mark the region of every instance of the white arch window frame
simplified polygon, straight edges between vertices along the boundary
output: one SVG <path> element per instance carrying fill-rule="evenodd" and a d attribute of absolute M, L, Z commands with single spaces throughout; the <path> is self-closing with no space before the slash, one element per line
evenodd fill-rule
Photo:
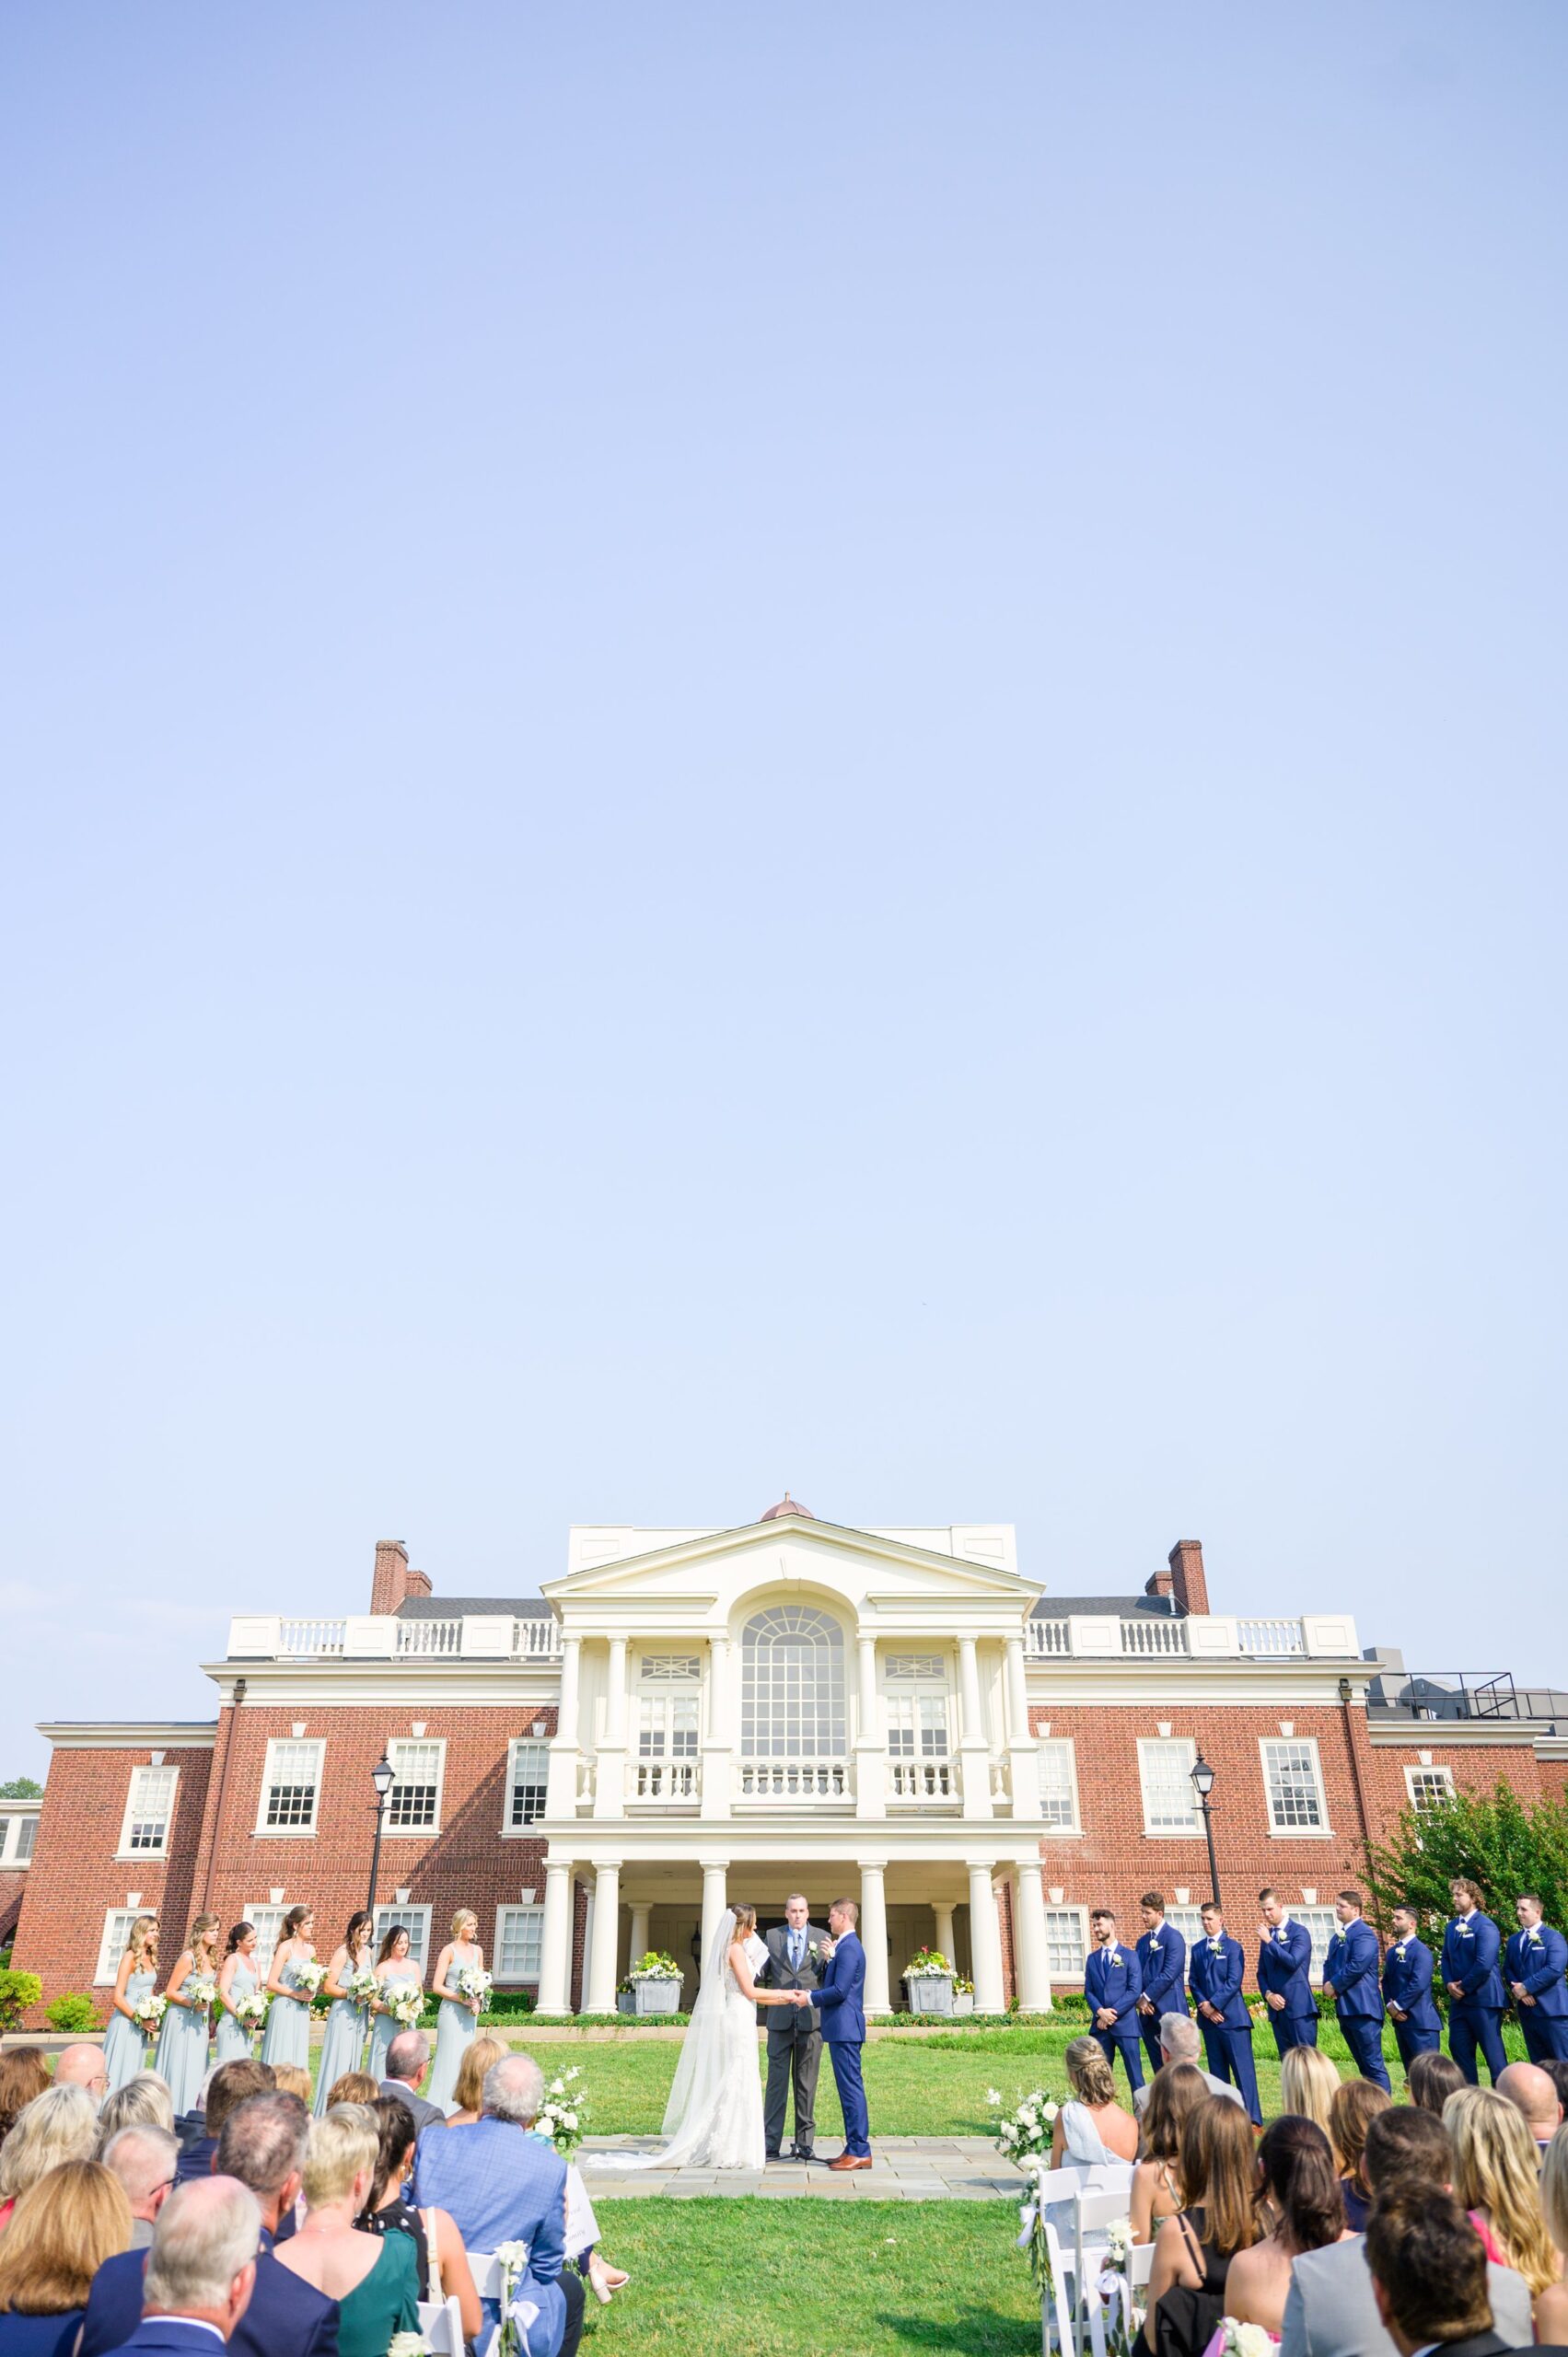
<path fill-rule="evenodd" d="M 831 1613 L 816 1605 L 785 1601 L 761 1607 L 748 1617 L 740 1632 L 741 1673 L 741 1753 L 751 1759 L 841 1759 L 848 1753 L 846 1649 L 842 1627 Z"/>

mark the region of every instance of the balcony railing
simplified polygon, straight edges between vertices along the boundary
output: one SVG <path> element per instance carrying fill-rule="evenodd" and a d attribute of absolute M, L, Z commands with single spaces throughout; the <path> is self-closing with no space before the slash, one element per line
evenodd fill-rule
<path fill-rule="evenodd" d="M 398 1656 L 429 1656 L 459 1655 L 462 1649 L 462 1622 L 460 1619 L 397 1620 L 395 1647 Z"/>
<path fill-rule="evenodd" d="M 340 1656 L 343 1652 L 346 1620 L 340 1619 L 282 1620 L 277 1623 L 279 1633 L 278 1652 L 291 1656 L 305 1657 Z"/>
<path fill-rule="evenodd" d="M 1301 1620 L 1278 1618 L 1247 1619 L 1237 1620 L 1237 1626 L 1239 1650 L 1245 1655 L 1255 1657 L 1300 1655 L 1305 1650 Z"/>
<path fill-rule="evenodd" d="M 507 1614 L 414 1619 L 383 1614 L 338 1618 L 236 1617 L 229 1625 L 228 1659 L 343 1660 L 514 1660 L 554 1666 L 562 1657 L 562 1631 L 555 1618 Z"/>
<path fill-rule="evenodd" d="M 1517 1687 L 1511 1673 L 1413 1673 L 1388 1669 L 1374 1681 L 1367 1698 L 1372 1711 L 1379 1716 L 1438 1722 L 1527 1721 L 1551 1724 L 1568 1718 L 1568 1695 L 1560 1689 L 1538 1689 Z"/>
<path fill-rule="evenodd" d="M 951 1759 L 893 1759 L 889 1762 L 888 1793 L 889 1802 L 920 1806 L 948 1807 L 957 1805 L 959 1798 L 958 1763 Z"/>
<path fill-rule="evenodd" d="M 1319 1658 L 1340 1660 L 1359 1658 L 1353 1620 L 1347 1616 L 1258 1617 L 1237 1618 L 1215 1615 L 1170 1616 L 1152 1611 L 1139 1614 L 1115 1613 L 1055 1614 L 1030 1619 L 1024 1628 L 1025 1659 L 1032 1664 L 1056 1660 L 1090 1659 L 1156 1660 L 1183 1657 L 1212 1662 Z"/>
<path fill-rule="evenodd" d="M 1026 1624 L 1026 1654 L 1033 1656 L 1065 1655 L 1071 1653 L 1071 1631 L 1068 1618 L 1032 1620 Z"/>
<path fill-rule="evenodd" d="M 638 1805 L 656 1806 L 696 1806 L 700 1796 L 700 1766 L 696 1760 L 638 1759 L 627 1763 L 625 1789 L 628 1800 Z"/>
<path fill-rule="evenodd" d="M 736 1795 L 740 1801 L 795 1805 L 821 1801 L 845 1803 L 854 1799 L 852 1763 L 843 1759 L 742 1759 L 736 1761 Z"/>
<path fill-rule="evenodd" d="M 1144 1619 L 1121 1619 L 1121 1653 L 1129 1655 L 1183 1655 L 1188 1651 L 1184 1620 L 1152 1617 Z"/>

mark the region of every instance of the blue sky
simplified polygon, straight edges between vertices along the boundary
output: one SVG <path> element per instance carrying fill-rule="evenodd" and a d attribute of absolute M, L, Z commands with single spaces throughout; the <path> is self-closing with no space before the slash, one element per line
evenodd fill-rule
<path fill-rule="evenodd" d="M 1563 583 L 1568 18 L 1554 6 L 491 8 L 12 10 L 0 35 L 0 168 L 6 244 L 3 995 L 6 1113 L 0 1773 L 42 1765 L 35 1717 L 199 1713 L 229 1610 L 364 1608 L 374 1538 L 401 1535 L 441 1590 L 516 1592 L 560 1571 L 570 1521 L 744 1522 L 785 1487 L 842 1522 L 1016 1521 L 1026 1566 L 1059 1594 L 1142 1581 L 1178 1537 L 1202 1537 L 1220 1608 L 1342 1608 L 1422 1665 L 1568 1677 L 1563 1611 Z"/>

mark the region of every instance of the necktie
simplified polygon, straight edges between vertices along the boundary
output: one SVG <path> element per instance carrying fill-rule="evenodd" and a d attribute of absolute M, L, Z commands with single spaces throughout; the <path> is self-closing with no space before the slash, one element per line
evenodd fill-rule
<path fill-rule="evenodd" d="M 794 1931 L 791 1934 L 791 1968 L 798 1972 L 803 1959 L 803 1945 L 801 1933 Z"/>

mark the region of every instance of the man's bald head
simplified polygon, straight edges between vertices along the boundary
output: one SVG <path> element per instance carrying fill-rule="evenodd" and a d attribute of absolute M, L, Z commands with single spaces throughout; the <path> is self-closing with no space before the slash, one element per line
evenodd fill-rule
<path fill-rule="evenodd" d="M 1538 2144 L 1550 2142 L 1563 2119 L 1563 2109 L 1551 2077 L 1539 2066 L 1527 2061 L 1510 2063 L 1497 2081 L 1497 2091 L 1514 2104 L 1523 2114 Z"/>
<path fill-rule="evenodd" d="M 54 2079 L 56 2084 L 75 2084 L 85 2088 L 96 2105 L 101 2103 L 108 2084 L 102 2049 L 98 2042 L 76 2041 L 63 2049 L 56 2061 Z"/>

